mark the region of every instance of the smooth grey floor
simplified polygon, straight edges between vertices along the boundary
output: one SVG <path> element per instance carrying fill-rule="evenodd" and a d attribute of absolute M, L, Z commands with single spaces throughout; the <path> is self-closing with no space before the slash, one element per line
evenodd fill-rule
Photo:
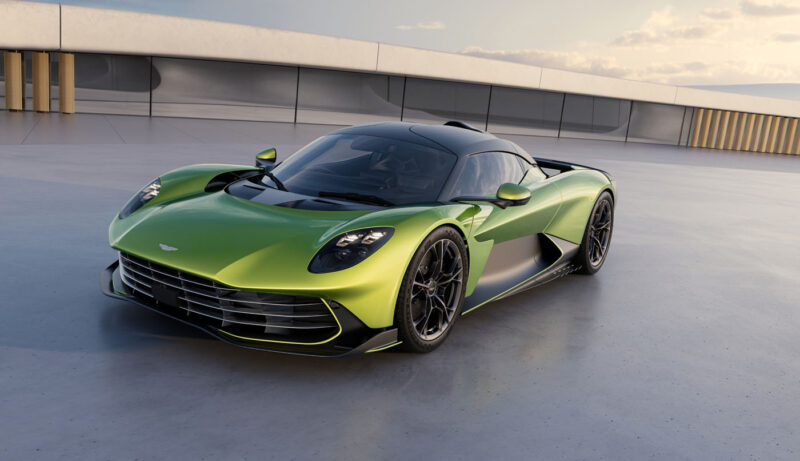
<path fill-rule="evenodd" d="M 616 226 L 609 258 L 601 272 L 592 277 L 574 275 L 483 308 L 460 320 L 445 345 L 428 355 L 387 352 L 342 359 L 314 359 L 243 350 L 222 343 L 136 306 L 102 296 L 98 286 L 99 273 L 115 256 L 107 244 L 107 223 L 132 193 L 164 170 L 196 162 L 251 162 L 255 151 L 276 144 L 282 156 L 332 127 L 321 126 L 112 116 L 0 114 L 0 459 L 646 459 L 800 459 L 800 158 L 688 149 L 653 145 L 514 137 L 517 142 L 536 154 L 595 165 L 615 173 L 619 189 Z"/>

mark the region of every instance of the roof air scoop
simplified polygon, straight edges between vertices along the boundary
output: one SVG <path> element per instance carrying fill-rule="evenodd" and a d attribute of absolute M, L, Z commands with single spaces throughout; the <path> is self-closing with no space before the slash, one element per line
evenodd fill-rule
<path fill-rule="evenodd" d="M 448 121 L 444 123 L 445 126 L 449 126 L 461 128 L 474 131 L 477 132 L 483 133 L 483 130 L 478 129 L 468 124 L 461 121 Z"/>

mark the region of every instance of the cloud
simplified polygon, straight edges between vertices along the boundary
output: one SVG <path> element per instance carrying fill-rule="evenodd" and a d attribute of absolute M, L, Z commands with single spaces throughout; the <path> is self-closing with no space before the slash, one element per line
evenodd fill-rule
<path fill-rule="evenodd" d="M 733 9 L 729 8 L 705 8 L 701 13 L 702 16 L 712 19 L 719 20 L 731 19 L 737 14 Z"/>
<path fill-rule="evenodd" d="M 800 42 L 800 31 L 797 27 L 797 17 L 786 15 L 770 15 L 757 18 L 745 13 L 748 3 L 743 2 L 732 8 L 713 8 L 690 14 L 676 14 L 678 10 L 668 7 L 654 11 L 636 28 L 622 32 L 610 42 L 578 41 L 563 50 L 527 49 L 489 49 L 473 46 L 462 49 L 460 53 L 480 57 L 633 80 L 682 85 L 749 84 L 799 82 L 800 78 L 800 61 L 786 58 L 797 54 L 797 47 Z M 752 3 L 748 4 L 783 12 L 793 11 L 790 3 Z M 795 1 L 800 10 L 800 0 Z"/>
<path fill-rule="evenodd" d="M 740 5 L 743 13 L 747 15 L 769 17 L 795 15 L 800 14 L 800 6 L 783 2 L 776 1 L 772 2 L 759 2 L 752 0 L 743 0 Z"/>
<path fill-rule="evenodd" d="M 564 52 L 535 49 L 503 50 L 489 50 L 476 46 L 471 46 L 460 51 L 460 53 L 472 56 L 513 62 L 544 67 L 562 69 L 608 76 L 615 77 L 624 77 L 631 71 L 616 65 L 613 58 L 593 57 L 575 52 Z"/>
<path fill-rule="evenodd" d="M 716 26 L 710 23 L 702 23 L 687 25 L 677 25 L 678 17 L 674 14 L 673 7 L 667 7 L 660 10 L 654 11 L 640 29 L 627 31 L 612 41 L 611 45 L 626 47 L 638 47 L 648 45 L 671 44 L 678 40 L 695 40 L 713 36 L 717 30 Z M 719 12 L 711 12 L 716 15 Z"/>
<path fill-rule="evenodd" d="M 398 25 L 393 28 L 400 30 L 413 30 L 417 29 L 426 30 L 441 30 L 446 28 L 445 24 L 441 21 L 431 21 L 427 22 L 419 22 L 414 25 Z"/>
<path fill-rule="evenodd" d="M 774 36 L 774 39 L 779 42 L 790 43 L 800 42 L 800 33 L 779 33 Z"/>

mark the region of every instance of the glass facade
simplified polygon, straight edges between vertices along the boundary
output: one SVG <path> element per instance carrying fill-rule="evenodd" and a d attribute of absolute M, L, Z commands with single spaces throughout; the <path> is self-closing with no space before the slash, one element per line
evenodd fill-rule
<path fill-rule="evenodd" d="M 630 124 L 627 141 L 678 145 L 680 139 L 682 127 L 684 123 L 684 107 L 634 101 L 632 107 Z"/>
<path fill-rule="evenodd" d="M 404 78 L 384 75 L 302 68 L 299 75 L 297 122 L 346 125 L 400 119 L 402 110 Z"/>
<path fill-rule="evenodd" d="M 75 62 L 75 112 L 136 115 L 149 115 L 150 58 L 139 56 L 109 55 L 76 53 L 74 58 Z M 53 53 L 51 59 L 56 58 L 55 77 L 57 81 L 57 54 Z M 54 74 L 51 70 L 51 83 Z"/>
<path fill-rule="evenodd" d="M 502 87 L 492 87 L 488 119 L 488 131 L 496 133 L 550 136 L 557 137 L 560 124 L 564 94 L 558 93 Z"/>
<path fill-rule="evenodd" d="M 480 129 L 485 129 L 489 100 L 490 86 L 483 85 L 413 78 L 407 78 L 405 92 L 403 114 L 402 119 L 407 121 L 424 122 L 442 122 L 450 120 L 459 120 L 470 124 Z"/>
<path fill-rule="evenodd" d="M 156 57 L 153 62 L 152 103 L 152 116 L 165 116 L 266 121 L 294 122 L 298 68 L 260 64 Z"/>
<path fill-rule="evenodd" d="M 79 113 L 142 115 L 343 125 L 350 125 L 388 120 L 401 120 L 430 123 L 459 120 L 492 133 L 688 145 L 695 108 L 690 107 L 536 90 L 380 74 L 237 62 L 176 58 L 75 53 L 75 110 Z M 32 52 L 23 50 L 24 110 L 33 110 Z M 58 111 L 58 52 L 50 52 L 51 111 Z M 4 62 L 0 58 L 0 109 L 5 107 Z"/>
<path fill-rule="evenodd" d="M 570 94 L 565 95 L 560 137 L 606 140 L 625 141 L 631 107 L 631 101 L 600 97 Z"/>

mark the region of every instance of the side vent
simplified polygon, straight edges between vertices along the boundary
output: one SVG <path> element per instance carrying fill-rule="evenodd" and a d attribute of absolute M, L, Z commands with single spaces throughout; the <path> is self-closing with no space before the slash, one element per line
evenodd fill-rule
<path fill-rule="evenodd" d="M 229 184 L 236 181 L 261 174 L 263 174 L 262 170 L 258 169 L 252 169 L 250 170 L 243 170 L 226 172 L 218 175 L 211 179 L 205 188 L 205 192 L 215 192 L 224 189 Z"/>

